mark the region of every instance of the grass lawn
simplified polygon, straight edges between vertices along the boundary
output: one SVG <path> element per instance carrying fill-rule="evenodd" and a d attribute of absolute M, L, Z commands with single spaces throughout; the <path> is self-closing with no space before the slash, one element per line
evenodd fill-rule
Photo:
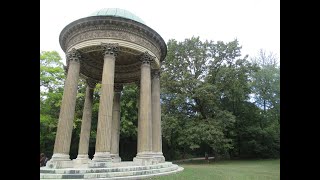
<path fill-rule="evenodd" d="M 186 163 L 177 164 L 185 169 L 183 171 L 176 174 L 151 178 L 153 180 L 280 180 L 280 160 L 278 159 L 276 160 L 233 160 L 227 161 L 209 162 L 197 161 Z"/>

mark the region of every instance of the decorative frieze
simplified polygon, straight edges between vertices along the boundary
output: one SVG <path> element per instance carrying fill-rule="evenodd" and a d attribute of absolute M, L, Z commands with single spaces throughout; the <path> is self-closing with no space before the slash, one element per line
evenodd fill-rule
<path fill-rule="evenodd" d="M 80 34 L 75 35 L 67 41 L 66 46 L 66 47 L 70 47 L 74 45 L 85 41 L 97 39 L 111 38 L 114 39 L 122 40 L 138 44 L 148 49 L 154 53 L 159 59 L 161 58 L 160 53 L 160 49 L 158 48 L 153 44 L 138 35 L 133 34 L 130 32 L 118 32 L 115 30 L 111 30 L 107 29 L 103 31 L 99 29 L 100 33 L 96 32 L 99 30 L 85 31 Z"/>
<path fill-rule="evenodd" d="M 101 46 L 89 46 L 81 48 L 81 52 L 86 53 L 98 52 L 103 50 L 103 47 Z M 118 46 L 118 52 L 131 54 L 134 55 L 139 55 L 142 53 L 138 51 L 131 48 L 120 46 Z"/>
<path fill-rule="evenodd" d="M 91 17 L 86 19 L 80 19 L 72 23 L 63 30 L 60 35 L 60 45 L 64 51 L 70 47 L 76 44 L 86 41 L 95 39 L 108 38 L 122 40 L 138 44 L 150 50 L 162 61 L 166 54 L 166 45 L 162 38 L 153 30 L 147 26 L 120 19 L 115 20 L 114 18 L 104 17 Z"/>

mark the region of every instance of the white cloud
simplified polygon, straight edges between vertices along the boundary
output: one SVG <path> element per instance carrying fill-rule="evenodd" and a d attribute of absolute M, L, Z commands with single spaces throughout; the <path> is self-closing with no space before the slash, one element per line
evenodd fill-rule
<path fill-rule="evenodd" d="M 107 0 L 42 0 L 40 3 L 40 50 L 57 50 L 64 60 L 64 54 L 59 44 L 59 36 L 62 29 L 67 25 L 73 21 L 86 16 L 97 10 L 104 8 L 118 8 L 125 9 L 129 11 L 143 19 L 147 25 L 159 33 L 166 42 L 170 39 L 175 39 L 179 41 L 195 36 L 199 36 L 203 40 L 207 39 L 216 41 L 220 40 L 227 42 L 237 38 L 242 46 L 242 54 L 248 54 L 251 56 L 255 56 L 260 48 L 277 53 L 280 58 L 280 0 L 199 0 L 195 1 L 191 0 L 187 1 L 171 0 L 152 1 L 148 0 L 119 0 L 115 1 Z"/>

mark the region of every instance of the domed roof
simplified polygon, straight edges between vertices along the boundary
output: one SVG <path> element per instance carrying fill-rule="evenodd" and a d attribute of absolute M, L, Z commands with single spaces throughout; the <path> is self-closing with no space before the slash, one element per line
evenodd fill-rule
<path fill-rule="evenodd" d="M 139 22 L 143 24 L 145 24 L 145 23 L 142 19 L 130 12 L 126 10 L 117 8 L 103 8 L 105 9 L 101 9 L 97 11 L 96 11 L 89 16 L 111 16 L 120 17 L 133 20 Z"/>

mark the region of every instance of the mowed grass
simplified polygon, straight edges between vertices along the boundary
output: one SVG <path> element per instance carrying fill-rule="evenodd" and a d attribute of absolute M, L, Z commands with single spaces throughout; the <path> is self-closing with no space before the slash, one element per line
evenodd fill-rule
<path fill-rule="evenodd" d="M 276 160 L 233 160 L 227 161 L 209 162 L 197 161 L 199 162 L 182 163 L 177 165 L 184 167 L 183 171 L 178 173 L 165 176 L 150 178 L 153 180 L 280 180 L 280 160 L 278 159 Z"/>

